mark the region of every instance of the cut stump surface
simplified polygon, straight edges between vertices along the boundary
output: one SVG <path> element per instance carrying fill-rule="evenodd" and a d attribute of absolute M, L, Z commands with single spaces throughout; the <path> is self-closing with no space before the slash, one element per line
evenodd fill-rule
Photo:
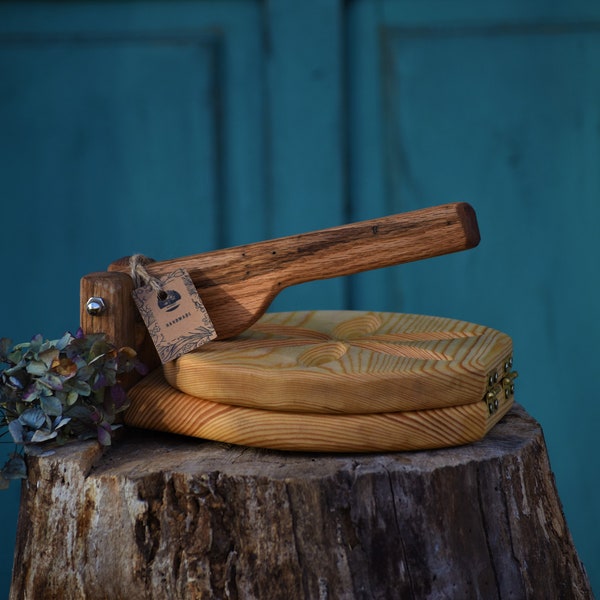
<path fill-rule="evenodd" d="M 29 459 L 29 481 L 24 482 L 10 600 L 74 598 L 124 600 L 231 598 L 243 599 L 506 598 L 592 598 L 592 593 L 563 516 L 540 427 L 521 407 L 517 406 L 481 441 L 457 448 L 406 453 L 329 455 L 260 450 L 132 429 L 104 454 L 96 443 L 86 442 L 61 448 L 53 457 Z"/>

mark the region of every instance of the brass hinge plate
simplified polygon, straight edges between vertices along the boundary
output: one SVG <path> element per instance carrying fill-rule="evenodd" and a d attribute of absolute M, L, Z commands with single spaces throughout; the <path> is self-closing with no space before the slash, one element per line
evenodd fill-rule
<path fill-rule="evenodd" d="M 486 404 L 490 415 L 494 415 L 499 409 L 501 404 L 508 401 L 512 402 L 514 398 L 515 388 L 514 380 L 518 377 L 518 372 L 513 369 L 513 356 L 508 356 L 502 362 L 499 367 L 495 369 L 488 374 L 487 387 L 483 400 Z"/>

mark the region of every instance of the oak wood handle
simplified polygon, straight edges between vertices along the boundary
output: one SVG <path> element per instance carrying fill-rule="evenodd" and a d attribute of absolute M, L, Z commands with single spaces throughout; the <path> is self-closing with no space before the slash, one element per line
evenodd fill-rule
<path fill-rule="evenodd" d="M 472 248 L 479 244 L 480 238 L 475 211 L 468 203 L 452 203 L 316 231 L 225 249 L 152 263 L 147 268 L 152 275 L 161 276 L 180 268 L 186 269 L 197 287 L 203 288 L 230 283 L 276 272 L 279 285 L 283 287 L 314 280 L 331 278 L 423 259 Z M 111 270 L 122 270 L 126 267 L 127 258 L 111 264 Z"/>
<path fill-rule="evenodd" d="M 463 250 L 476 246 L 481 241 L 473 207 L 465 203 L 460 203 L 427 208 L 417 211 L 370 220 L 273 241 L 270 260 L 280 254 L 278 268 L 282 270 L 281 279 L 286 286 L 318 279 L 324 279 L 352 274 L 414 261 Z"/>
<path fill-rule="evenodd" d="M 279 292 L 291 285 L 321 279 L 331 278 L 418 260 L 464 250 L 476 246 L 480 239 L 476 216 L 472 207 L 465 203 L 453 203 L 317 231 L 179 258 L 151 263 L 145 267 L 151 275 L 160 277 L 180 268 L 187 270 L 199 292 L 220 339 L 239 334 L 261 317 Z M 128 257 L 110 264 L 109 271 L 129 271 Z"/>

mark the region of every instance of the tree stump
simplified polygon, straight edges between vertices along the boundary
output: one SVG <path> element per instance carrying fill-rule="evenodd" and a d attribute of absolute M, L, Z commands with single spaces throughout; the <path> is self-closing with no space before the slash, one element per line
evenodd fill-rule
<path fill-rule="evenodd" d="M 29 479 L 23 485 L 11 596 L 12 600 L 40 599 L 263 599 L 486 598 L 592 598 L 589 582 L 572 542 L 558 498 L 540 426 L 517 405 L 481 442 L 450 449 L 405 453 L 369 454 L 298 454 L 247 448 L 130 429 L 114 447 L 103 452 L 95 442 L 80 443 L 62 448 L 52 457 L 29 459 Z"/>

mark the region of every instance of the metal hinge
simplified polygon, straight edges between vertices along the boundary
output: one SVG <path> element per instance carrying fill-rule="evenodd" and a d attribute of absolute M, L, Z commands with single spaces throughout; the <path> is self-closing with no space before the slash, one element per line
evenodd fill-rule
<path fill-rule="evenodd" d="M 501 368 L 493 371 L 488 375 L 488 384 L 486 392 L 483 399 L 487 405 L 490 415 L 493 415 L 498 409 L 502 400 L 507 400 L 514 396 L 515 387 L 514 381 L 518 376 L 517 371 L 512 370 L 513 364 L 513 359 L 511 355 L 503 361 Z"/>

